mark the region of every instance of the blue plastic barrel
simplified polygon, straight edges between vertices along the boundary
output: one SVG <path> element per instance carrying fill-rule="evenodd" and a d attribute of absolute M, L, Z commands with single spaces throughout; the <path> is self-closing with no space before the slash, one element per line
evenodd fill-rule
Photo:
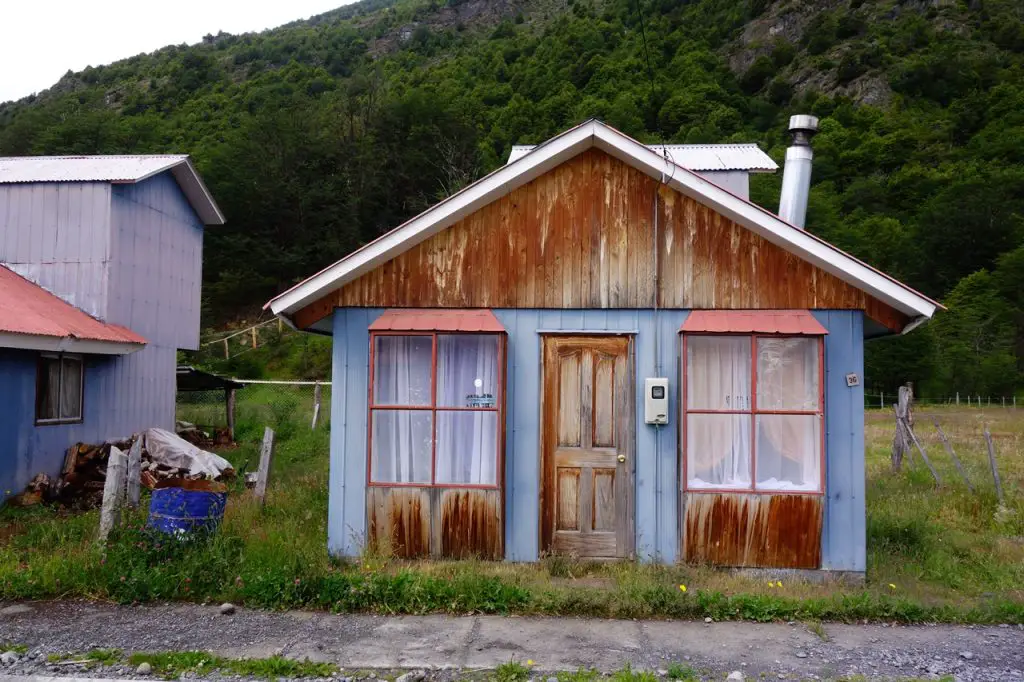
<path fill-rule="evenodd" d="M 212 532 L 218 527 L 223 517 L 227 499 L 227 492 L 190 489 L 182 487 L 159 487 L 152 492 L 147 525 L 152 529 L 168 534 L 190 534 L 197 531 Z"/>

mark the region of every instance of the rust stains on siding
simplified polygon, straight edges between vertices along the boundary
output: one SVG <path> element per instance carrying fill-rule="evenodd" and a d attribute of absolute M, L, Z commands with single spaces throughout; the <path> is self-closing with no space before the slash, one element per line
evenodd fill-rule
<path fill-rule="evenodd" d="M 301 329 L 330 314 L 334 307 L 557 308 L 651 308 L 655 305 L 654 268 L 659 274 L 658 307 L 685 309 L 859 309 L 893 330 L 907 321 L 902 314 L 825 271 L 793 255 L 721 215 L 598 149 L 590 149 L 486 206 L 296 313 L 295 321 Z M 653 213 L 655 196 L 659 197 L 659 259 L 654 258 Z"/>
<path fill-rule="evenodd" d="M 393 488 L 369 487 L 367 491 L 368 523 L 368 543 L 378 551 L 398 557 L 409 558 L 429 556 L 430 550 L 430 515 L 429 490 L 419 488 L 397 487 Z"/>
<path fill-rule="evenodd" d="M 685 559 L 689 562 L 729 566 L 818 569 L 821 561 L 822 496 L 816 495 L 798 495 L 689 493 L 684 495 L 684 536 Z"/>
<path fill-rule="evenodd" d="M 503 557 L 501 518 L 501 497 L 498 490 L 463 489 L 463 490 L 443 490 L 440 495 L 441 499 L 441 556 L 448 558 L 478 557 L 484 559 L 499 559 Z"/>
<path fill-rule="evenodd" d="M 434 557 L 456 558 L 473 557 L 497 559 L 503 558 L 503 529 L 501 492 L 493 489 L 457 489 L 369 486 L 367 490 L 368 544 L 382 553 L 401 558 Z"/>

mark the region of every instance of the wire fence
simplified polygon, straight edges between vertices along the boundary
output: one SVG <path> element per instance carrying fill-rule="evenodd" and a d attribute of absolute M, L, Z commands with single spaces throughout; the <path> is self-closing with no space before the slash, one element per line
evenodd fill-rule
<path fill-rule="evenodd" d="M 238 380 L 246 385 L 235 390 L 234 413 L 234 429 L 236 441 L 260 438 L 264 426 L 268 426 L 284 439 L 303 430 L 328 429 L 330 425 L 331 382 L 263 381 Z M 202 391 L 177 392 L 176 419 L 180 422 L 188 422 L 207 432 L 213 433 L 228 429 L 228 393 L 219 389 Z"/>
<path fill-rule="evenodd" d="M 944 406 L 967 408 L 994 408 L 1017 409 L 1017 395 L 984 396 L 978 394 L 962 393 L 956 393 L 950 396 L 940 397 L 914 396 L 914 403 L 919 405 Z M 892 410 L 898 398 L 897 392 L 876 391 L 872 392 L 866 390 L 864 394 L 865 409 L 873 409 Z M 1020 407 L 1024 407 L 1023 401 Z"/>

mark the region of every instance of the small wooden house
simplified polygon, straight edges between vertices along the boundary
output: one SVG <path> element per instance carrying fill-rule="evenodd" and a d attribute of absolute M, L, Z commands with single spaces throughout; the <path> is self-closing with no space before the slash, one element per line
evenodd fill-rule
<path fill-rule="evenodd" d="M 862 371 L 864 338 L 906 332 L 932 315 L 938 304 L 745 198 L 746 180 L 717 183 L 713 172 L 736 173 L 727 163 L 700 169 L 677 160 L 681 150 L 648 147 L 599 122 L 589 121 L 534 148 L 517 150 L 508 164 L 277 297 L 267 305 L 297 328 L 334 336 L 329 532 L 329 550 L 336 555 L 356 556 L 371 542 L 404 556 L 481 557 L 527 562 L 557 551 L 594 559 L 618 558 L 861 572 L 865 570 L 864 456 Z M 809 176 L 804 167 L 803 196 L 789 202 L 791 222 L 802 222 Z M 810 158 L 808 130 L 794 156 L 793 171 Z"/>
<path fill-rule="evenodd" d="M 148 427 L 174 429 L 177 350 L 199 347 L 202 253 L 204 226 L 223 224 L 224 218 L 187 155 L 138 155 L 134 156 L 0 157 L 0 396 L 4 397 L 0 418 L 0 491 L 6 496 L 20 492 L 36 473 L 59 474 L 67 449 L 78 442 L 93 443 L 125 438 Z"/>

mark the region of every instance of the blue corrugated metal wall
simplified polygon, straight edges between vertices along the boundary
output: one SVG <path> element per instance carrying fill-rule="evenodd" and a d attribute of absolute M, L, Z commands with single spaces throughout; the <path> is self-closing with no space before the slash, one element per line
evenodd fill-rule
<path fill-rule="evenodd" d="M 143 350 L 123 357 L 87 357 L 85 384 L 85 413 L 82 425 L 34 426 L 36 356 L 32 353 L 0 350 L 0 389 L 6 408 L 0 416 L 0 465 L 3 490 L 19 491 L 37 472 L 57 473 L 67 447 L 77 442 L 94 442 L 123 437 L 148 427 L 174 428 L 176 348 L 194 348 L 198 343 L 203 227 L 169 172 L 136 184 L 113 186 L 102 183 L 46 183 L 0 186 L 7 203 L 1 216 L 0 261 L 18 263 L 15 269 L 72 303 L 109 322 L 125 325 L 144 336 L 149 343 Z"/>
<path fill-rule="evenodd" d="M 830 331 L 825 338 L 826 474 L 826 500 L 822 533 L 822 568 L 831 570 L 866 571 L 866 529 L 864 439 L 863 350 L 863 314 L 859 311 L 814 311 L 814 317 Z M 855 373 L 861 379 L 857 386 L 847 387 L 846 377 L 847 373 Z"/>
<path fill-rule="evenodd" d="M 110 235 L 111 185 L 107 183 L 23 183 L 0 186 L 0 260 L 20 274 L 94 316 L 104 318 L 107 313 Z"/>
<path fill-rule="evenodd" d="M 636 413 L 635 504 L 637 556 L 646 561 L 673 562 L 679 557 L 678 437 L 680 328 L 688 313 L 685 310 L 494 310 L 509 334 L 506 430 L 506 558 L 515 561 L 536 561 L 538 556 L 540 429 L 541 330 L 635 333 Z M 828 496 L 822 542 L 824 567 L 837 570 L 864 570 L 863 388 L 847 388 L 845 374 L 863 372 L 862 318 L 860 312 L 822 311 L 814 315 L 831 332 L 826 339 L 826 431 Z M 329 543 L 331 553 L 348 556 L 359 555 L 365 531 L 365 502 L 368 358 L 368 327 L 382 309 L 337 309 L 334 314 L 333 382 L 336 387 L 332 407 Z M 659 428 L 643 424 L 643 377 L 664 376 L 670 379 L 670 425 Z"/>

